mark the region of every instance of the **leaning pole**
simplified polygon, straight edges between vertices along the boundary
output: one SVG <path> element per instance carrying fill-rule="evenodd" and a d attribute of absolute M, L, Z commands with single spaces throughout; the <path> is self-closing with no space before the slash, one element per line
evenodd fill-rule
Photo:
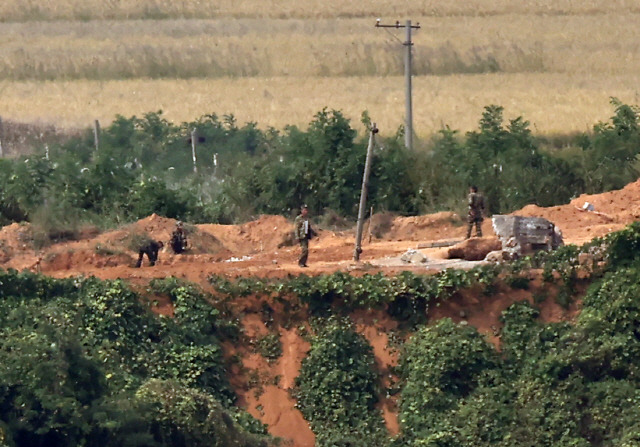
<path fill-rule="evenodd" d="M 366 157 L 359 207 L 354 254 L 353 261 L 359 261 L 360 255 L 362 253 L 362 249 L 361 245 L 364 219 L 368 187 L 368 182 L 371 168 L 373 147 L 374 147 L 374 137 L 378 130 L 375 123 L 372 123 Z"/>

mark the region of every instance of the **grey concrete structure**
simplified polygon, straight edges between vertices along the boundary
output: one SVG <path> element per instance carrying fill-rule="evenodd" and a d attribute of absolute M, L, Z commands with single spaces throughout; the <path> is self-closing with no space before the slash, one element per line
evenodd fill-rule
<path fill-rule="evenodd" d="M 544 218 L 538 217 L 531 217 L 500 215 L 495 215 L 491 218 L 494 231 L 502 243 L 503 259 L 515 259 L 523 255 L 529 254 L 539 250 L 552 250 L 557 248 L 563 244 L 562 234 L 555 224 Z"/>

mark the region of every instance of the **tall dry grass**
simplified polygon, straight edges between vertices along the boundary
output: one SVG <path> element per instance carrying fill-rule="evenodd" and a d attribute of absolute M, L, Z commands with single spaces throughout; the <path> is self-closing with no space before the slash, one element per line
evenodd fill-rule
<path fill-rule="evenodd" d="M 69 127 L 85 127 L 96 118 L 106 125 L 118 114 L 130 116 L 163 109 L 170 120 L 190 121 L 206 113 L 235 114 L 240 122 L 255 121 L 261 126 L 305 125 L 323 107 L 341 109 L 357 124 L 361 112 L 368 109 L 384 133 L 392 133 L 403 123 L 404 105 L 402 30 L 375 29 L 375 16 L 388 23 L 409 17 L 423 27 L 414 33 L 414 128 L 419 135 L 427 136 L 448 124 L 463 131 L 474 129 L 484 106 L 492 103 L 503 105 L 511 116 L 523 115 L 542 133 L 582 131 L 611 114 L 608 98 L 615 95 L 625 102 L 638 103 L 636 91 L 640 69 L 640 2 L 612 1 L 539 0 L 523 2 L 508 0 L 397 1 L 227 0 L 62 0 L 47 2 L 32 0 L 3 0 L 0 5 L 0 116 L 20 121 L 37 121 Z"/>
<path fill-rule="evenodd" d="M 91 79 L 172 78 L 201 78 L 247 76 L 377 76 L 400 75 L 403 71 L 402 31 L 375 29 L 371 19 L 315 20 L 275 20 L 236 19 L 230 20 L 196 20 L 0 23 L 0 79 L 17 80 Z M 414 34 L 414 75 L 503 72 L 600 73 L 616 74 L 636 72 L 640 69 L 640 26 L 640 14 L 611 13 L 602 15 L 555 16 L 521 15 L 506 15 L 498 17 L 422 17 L 422 28 Z"/>
<path fill-rule="evenodd" d="M 162 109 L 167 118 L 177 123 L 190 121 L 207 113 L 234 114 L 240 123 L 257 122 L 262 129 L 270 126 L 280 129 L 287 125 L 306 126 L 316 112 L 326 107 L 342 110 L 356 128 L 363 130 L 359 120 L 362 112 L 366 109 L 385 135 L 391 135 L 403 124 L 404 108 L 404 85 L 401 77 L 318 77 L 226 78 L 204 80 L 157 80 L 34 82 L 0 82 L 0 114 L 18 121 L 54 123 L 67 128 L 88 127 L 98 118 L 104 126 L 118 114 L 142 116 L 146 112 Z M 476 128 L 484 107 L 490 103 L 504 106 L 506 119 L 521 116 L 530 121 L 534 132 L 542 134 L 566 133 L 589 130 L 597 121 L 609 119 L 613 112 L 608 101 L 614 95 L 626 103 L 639 104 L 640 74 L 615 75 L 580 73 L 569 75 L 558 73 L 497 74 L 443 76 L 420 76 L 414 78 L 414 129 L 419 136 L 426 138 L 446 125 L 464 132 Z"/>
<path fill-rule="evenodd" d="M 451 16 L 493 16 L 505 14 L 546 15 L 599 14 L 611 12 L 640 12 L 640 6 L 637 2 L 625 0 L 600 1 L 596 0 L 532 0 L 524 1 L 502 0 L 397 0 L 392 2 L 377 0 L 212 0 L 207 1 L 197 0 L 53 0 L 46 2 L 39 0 L 3 0 L 0 4 L 0 20 L 6 22 L 15 21 L 66 20 L 117 19 L 142 19 L 244 17 L 290 19 L 297 18 L 372 17 L 378 16 L 401 19 L 405 17 L 420 16 L 446 17 Z"/>

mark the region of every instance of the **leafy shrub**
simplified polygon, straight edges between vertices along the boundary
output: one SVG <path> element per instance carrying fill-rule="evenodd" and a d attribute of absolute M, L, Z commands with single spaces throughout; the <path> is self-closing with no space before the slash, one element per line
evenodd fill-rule
<path fill-rule="evenodd" d="M 256 438 L 247 432 L 266 433 L 263 425 L 233 405 L 235 396 L 228 383 L 216 334 L 217 312 L 198 289 L 172 280 L 161 282 L 158 288 L 175 295 L 176 318 L 170 319 L 153 316 L 141 303 L 140 296 L 130 290 L 120 281 L 100 281 L 94 278 L 58 280 L 30 273 L 0 272 L 0 357 L 3 366 L 0 370 L 0 417 L 4 439 L 10 445 L 56 446 L 79 445 L 121 446 L 126 444 L 155 446 L 174 445 L 209 445 L 213 442 L 229 442 L 249 446 L 265 446 L 264 438 Z M 149 380 L 158 378 L 170 380 L 154 387 Z M 168 399 L 179 394 L 179 401 Z"/>
<path fill-rule="evenodd" d="M 363 337 L 355 332 L 349 323 L 344 320 L 322 319 L 313 324 L 317 334 L 312 338 L 310 351 L 302 363 L 300 373 L 296 380 L 297 389 L 295 393 L 298 407 L 316 435 L 316 445 L 321 446 L 355 446 L 386 445 L 388 435 L 384 427 L 381 415 L 374 406 L 378 399 L 378 378 L 375 371 L 372 348 Z"/>
<path fill-rule="evenodd" d="M 246 433 L 237 426 L 232 418 L 217 401 L 207 394 L 181 385 L 172 381 L 162 381 L 153 379 L 143 384 L 135 394 L 139 405 L 148 405 L 151 410 L 149 416 L 153 417 L 154 432 L 160 440 L 159 445 L 185 446 L 208 446 L 225 447 L 231 445 L 235 445 L 243 447 L 268 447 L 266 440 Z"/>
<path fill-rule="evenodd" d="M 280 341 L 280 337 L 276 334 L 268 334 L 263 337 L 259 338 L 256 342 L 256 347 L 258 352 L 266 359 L 271 362 L 277 360 L 282 354 L 282 342 Z"/>
<path fill-rule="evenodd" d="M 499 363 L 495 352 L 474 328 L 458 325 L 446 318 L 439 321 L 433 326 L 425 327 L 416 332 L 406 345 L 401 360 L 400 371 L 404 384 L 401 395 L 400 416 L 404 437 L 415 445 L 452 445 L 451 430 L 447 421 L 447 415 L 456 409 L 462 399 L 468 396 L 477 386 L 481 376 L 488 370 L 495 368 Z M 448 433 L 445 437 L 449 441 L 440 438 Z M 434 436 L 440 440 L 436 442 Z"/>
<path fill-rule="evenodd" d="M 617 232 L 612 233 L 605 238 L 604 242 L 607 247 L 607 260 L 611 269 L 615 269 L 621 267 L 631 264 L 637 260 L 640 252 L 640 222 L 637 221 L 632 223 L 622 230 Z"/>

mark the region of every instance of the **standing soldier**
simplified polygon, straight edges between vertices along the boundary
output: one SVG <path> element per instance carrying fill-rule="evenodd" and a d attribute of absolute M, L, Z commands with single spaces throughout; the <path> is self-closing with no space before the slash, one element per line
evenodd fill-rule
<path fill-rule="evenodd" d="M 309 241 L 315 234 L 308 219 L 308 208 L 306 204 L 301 207 L 301 214 L 296 217 L 294 222 L 295 228 L 295 235 L 299 242 L 301 247 L 301 252 L 298 263 L 300 267 L 307 267 L 307 260 L 309 252 Z"/>
<path fill-rule="evenodd" d="M 138 253 L 139 257 L 135 266 L 137 268 L 141 267 L 143 256 L 146 254 L 148 258 L 150 266 L 154 266 L 158 258 L 158 252 L 164 245 L 162 241 L 149 240 L 140 247 Z"/>
<path fill-rule="evenodd" d="M 176 227 L 172 234 L 169 242 L 172 249 L 174 253 L 178 254 L 182 253 L 186 250 L 187 246 L 187 240 L 183 225 L 180 221 L 176 223 Z"/>
<path fill-rule="evenodd" d="M 485 209 L 484 198 L 482 194 L 478 193 L 478 189 L 477 186 L 471 186 L 468 198 L 468 205 L 469 209 L 468 214 L 468 226 L 466 238 L 468 240 L 471 236 L 472 228 L 475 222 L 476 230 L 476 237 L 482 237 L 482 232 L 481 225 L 484 219 L 483 214 Z"/>

